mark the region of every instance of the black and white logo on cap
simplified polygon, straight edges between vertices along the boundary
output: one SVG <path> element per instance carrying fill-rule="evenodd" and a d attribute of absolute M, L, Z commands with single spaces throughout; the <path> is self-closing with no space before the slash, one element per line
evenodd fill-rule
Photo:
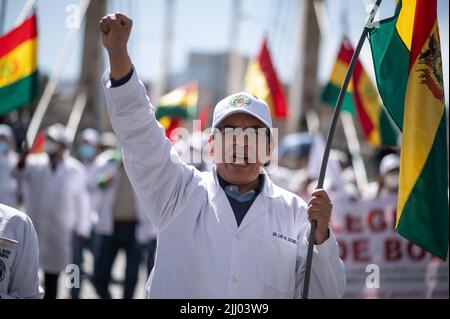
<path fill-rule="evenodd" d="M 6 270 L 6 266 L 4 262 L 0 259 L 0 282 L 3 281 L 3 280 L 5 276 Z"/>

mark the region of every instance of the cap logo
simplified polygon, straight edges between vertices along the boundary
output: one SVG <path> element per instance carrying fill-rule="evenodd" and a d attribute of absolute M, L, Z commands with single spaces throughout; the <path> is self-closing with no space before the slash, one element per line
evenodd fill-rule
<path fill-rule="evenodd" d="M 230 105 L 234 107 L 241 107 L 245 105 L 247 105 L 247 106 L 251 104 L 251 100 L 248 96 L 244 95 L 237 95 L 233 97 L 230 102 Z"/>

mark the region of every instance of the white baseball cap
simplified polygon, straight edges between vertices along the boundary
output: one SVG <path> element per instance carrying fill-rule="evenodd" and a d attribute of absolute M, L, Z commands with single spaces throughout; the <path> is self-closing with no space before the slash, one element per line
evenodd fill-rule
<path fill-rule="evenodd" d="M 10 126 L 9 126 L 5 124 L 0 124 L 0 136 L 4 136 L 6 140 L 11 144 L 14 138 L 13 132 Z"/>
<path fill-rule="evenodd" d="M 393 153 L 392 153 L 383 157 L 380 164 L 379 169 L 380 174 L 384 175 L 388 172 L 394 169 L 398 169 L 400 166 L 400 159 L 398 155 Z"/>
<path fill-rule="evenodd" d="M 47 128 L 46 132 L 46 136 L 58 143 L 64 144 L 67 148 L 71 144 L 68 137 L 66 133 L 65 127 L 61 124 L 57 123 L 52 125 Z"/>
<path fill-rule="evenodd" d="M 98 131 L 97 131 L 94 129 L 90 128 L 86 128 L 81 134 L 81 139 L 94 146 L 96 146 L 100 144 L 100 137 Z"/>
<path fill-rule="evenodd" d="M 118 143 L 118 141 L 116 135 L 112 132 L 103 132 L 100 137 L 100 143 L 102 146 L 114 148 L 117 147 Z"/>
<path fill-rule="evenodd" d="M 259 120 L 267 127 L 271 130 L 272 128 L 272 122 L 269 108 L 266 102 L 259 98 L 253 95 L 246 92 L 239 92 L 231 95 L 218 102 L 215 107 L 213 117 L 212 128 L 217 128 L 220 123 L 227 117 L 233 114 L 241 113 L 245 113 L 251 115 Z"/>

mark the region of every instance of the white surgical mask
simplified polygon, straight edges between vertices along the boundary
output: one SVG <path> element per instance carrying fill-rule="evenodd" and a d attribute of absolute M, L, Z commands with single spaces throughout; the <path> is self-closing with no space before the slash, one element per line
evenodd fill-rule
<path fill-rule="evenodd" d="M 59 144 L 52 141 L 47 140 L 46 142 L 45 140 L 45 150 L 49 155 L 53 155 L 57 153 L 59 149 Z"/>
<path fill-rule="evenodd" d="M 82 160 L 89 160 L 93 158 L 94 158 L 96 150 L 95 147 L 92 146 L 88 144 L 85 144 L 81 145 L 79 150 L 79 154 Z"/>
<path fill-rule="evenodd" d="M 2 140 L 0 140 L 0 155 L 6 153 L 9 149 L 9 145 L 6 141 Z"/>
<path fill-rule="evenodd" d="M 389 173 L 385 175 L 384 180 L 384 184 L 386 188 L 392 191 L 396 191 L 398 190 L 399 182 L 399 174 L 397 173 Z"/>

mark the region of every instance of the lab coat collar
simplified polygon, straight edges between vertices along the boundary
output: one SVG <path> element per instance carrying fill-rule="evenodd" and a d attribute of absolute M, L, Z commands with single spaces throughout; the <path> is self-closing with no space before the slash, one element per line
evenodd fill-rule
<path fill-rule="evenodd" d="M 218 179 L 216 166 L 212 166 L 212 177 L 209 190 L 211 194 L 213 202 L 220 202 L 227 206 L 230 209 L 222 209 L 218 217 L 223 218 L 232 229 L 237 232 L 241 231 L 248 226 L 265 215 L 268 211 L 268 199 L 275 198 L 281 196 L 283 190 L 279 187 L 272 183 L 265 170 L 261 170 L 261 174 L 265 174 L 262 188 L 259 194 L 256 198 L 239 226 L 237 224 L 231 207 L 226 199 L 226 195 Z"/>

